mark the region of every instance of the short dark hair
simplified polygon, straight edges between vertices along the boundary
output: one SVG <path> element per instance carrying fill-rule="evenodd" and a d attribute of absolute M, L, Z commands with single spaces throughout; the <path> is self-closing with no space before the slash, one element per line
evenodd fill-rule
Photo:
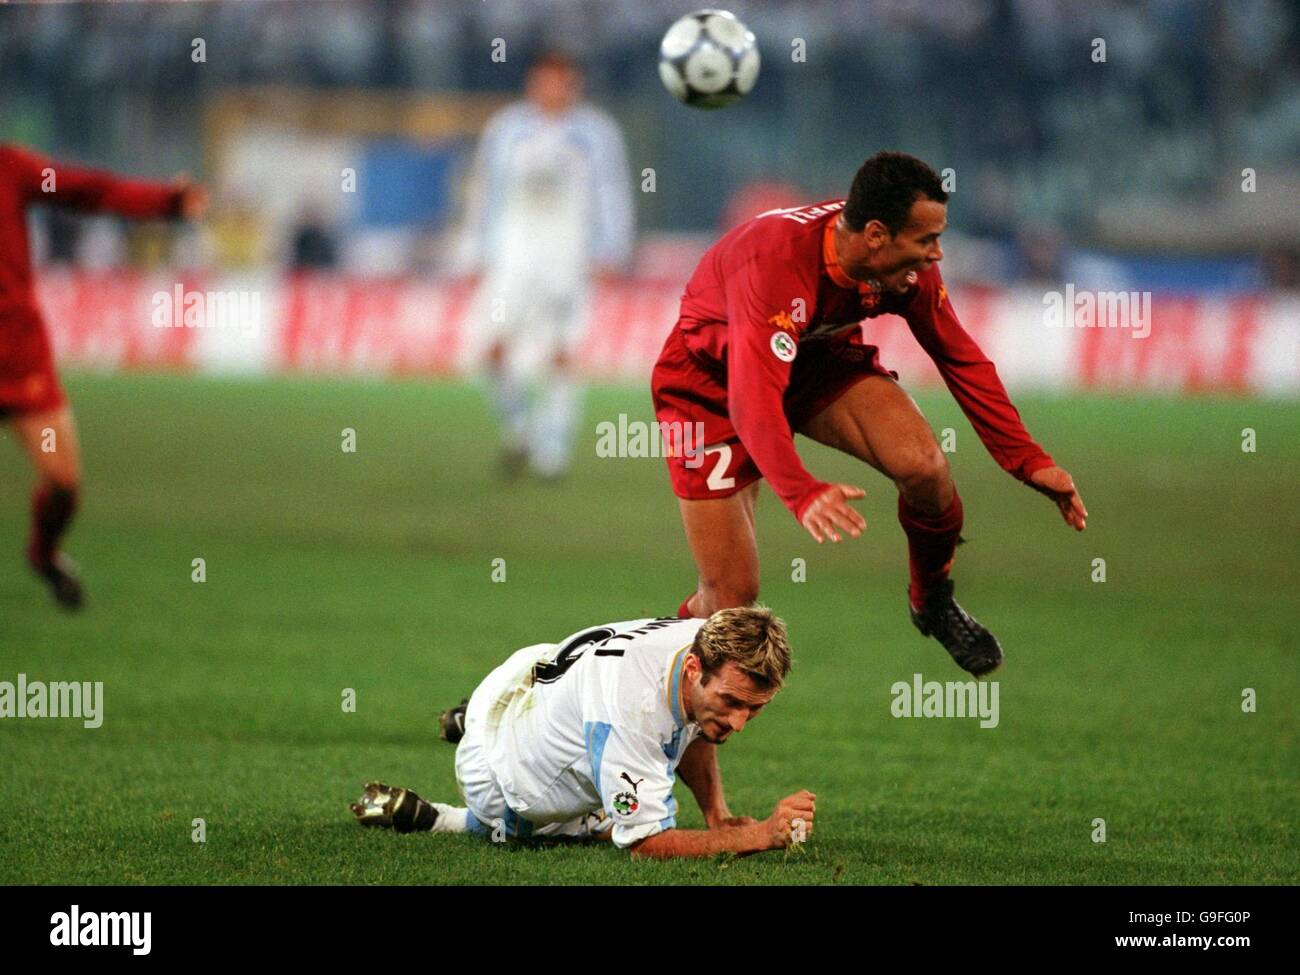
<path fill-rule="evenodd" d="M 938 203 L 947 203 L 948 196 L 937 173 L 919 158 L 901 152 L 881 151 L 865 161 L 855 175 L 843 213 L 849 228 L 855 232 L 861 231 L 870 220 L 878 220 L 896 235 L 906 223 L 911 208 L 917 199 L 928 199 Z"/>

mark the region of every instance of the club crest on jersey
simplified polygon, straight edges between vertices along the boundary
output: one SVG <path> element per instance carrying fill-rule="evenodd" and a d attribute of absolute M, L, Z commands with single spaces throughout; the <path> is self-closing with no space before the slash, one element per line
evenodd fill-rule
<path fill-rule="evenodd" d="M 624 771 L 619 777 L 633 787 L 630 791 L 621 791 L 615 795 L 612 803 L 614 812 L 618 816 L 626 818 L 636 813 L 639 808 L 639 800 L 637 796 L 637 790 L 639 785 L 645 778 L 634 780 Z"/>
<path fill-rule="evenodd" d="M 795 359 L 797 352 L 797 343 L 784 331 L 773 332 L 770 343 L 773 353 L 779 360 L 789 363 Z"/>

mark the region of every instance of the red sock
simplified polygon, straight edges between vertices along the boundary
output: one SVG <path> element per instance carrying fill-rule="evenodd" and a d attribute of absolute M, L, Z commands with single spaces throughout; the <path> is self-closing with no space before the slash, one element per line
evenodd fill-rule
<path fill-rule="evenodd" d="M 65 488 L 43 483 L 34 493 L 32 503 L 32 531 L 27 550 L 28 559 L 35 565 L 47 565 L 57 550 L 59 541 L 71 521 L 77 506 L 77 492 L 75 488 Z"/>
<path fill-rule="evenodd" d="M 677 617 L 684 619 L 689 619 L 694 616 L 689 607 L 689 603 L 696 593 L 693 593 L 687 597 L 679 607 L 677 611 Z"/>
<path fill-rule="evenodd" d="M 914 608 L 919 609 L 931 588 L 937 583 L 947 578 L 951 568 L 963 523 L 963 506 L 959 495 L 954 490 L 954 497 L 947 510 L 936 516 L 928 516 L 917 512 L 908 505 L 900 493 L 898 503 L 898 518 L 908 538 L 910 569 L 909 597 Z"/>

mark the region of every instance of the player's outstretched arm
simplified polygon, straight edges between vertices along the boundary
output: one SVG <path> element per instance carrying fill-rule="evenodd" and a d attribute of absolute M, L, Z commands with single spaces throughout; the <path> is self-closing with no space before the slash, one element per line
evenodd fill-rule
<path fill-rule="evenodd" d="M 141 219 L 180 217 L 197 220 L 204 214 L 207 204 L 206 192 L 182 173 L 170 184 L 125 178 L 114 173 L 58 162 L 25 149 L 9 147 L 7 157 L 23 171 L 28 202 L 40 202 L 86 212 L 113 213 L 124 217 Z"/>
<path fill-rule="evenodd" d="M 1079 531 L 1085 530 L 1088 513 L 1069 473 L 1057 465 L 1036 470 L 1029 478 L 1030 485 L 1053 500 L 1057 505 L 1066 523 Z"/>
<path fill-rule="evenodd" d="M 679 857 L 706 857 L 728 852 L 746 854 L 787 847 L 795 842 L 796 830 L 800 841 L 812 833 L 816 796 L 805 789 L 779 800 L 771 817 L 763 821 L 745 825 L 706 830 L 691 830 L 671 829 L 646 838 L 630 848 L 633 858 L 669 859 Z"/>
<path fill-rule="evenodd" d="M 903 314 L 910 329 L 940 371 L 941 376 L 993 459 L 1017 479 L 1054 499 L 1066 522 L 1080 532 L 1085 528 L 1087 513 L 1070 476 L 1028 434 L 991 361 L 960 324 L 936 266 L 920 276 L 915 296 Z"/>

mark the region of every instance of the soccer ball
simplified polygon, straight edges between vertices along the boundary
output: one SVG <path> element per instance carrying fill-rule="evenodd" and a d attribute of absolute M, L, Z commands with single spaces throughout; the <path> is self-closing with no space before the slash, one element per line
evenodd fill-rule
<path fill-rule="evenodd" d="M 754 34 L 730 12 L 720 10 L 704 9 L 684 16 L 672 24 L 664 36 L 660 48 L 659 71 L 664 85 L 677 99 L 694 108 L 713 109 L 725 107 L 737 101 L 750 91 L 754 84 L 760 67 L 760 58 Z"/>

